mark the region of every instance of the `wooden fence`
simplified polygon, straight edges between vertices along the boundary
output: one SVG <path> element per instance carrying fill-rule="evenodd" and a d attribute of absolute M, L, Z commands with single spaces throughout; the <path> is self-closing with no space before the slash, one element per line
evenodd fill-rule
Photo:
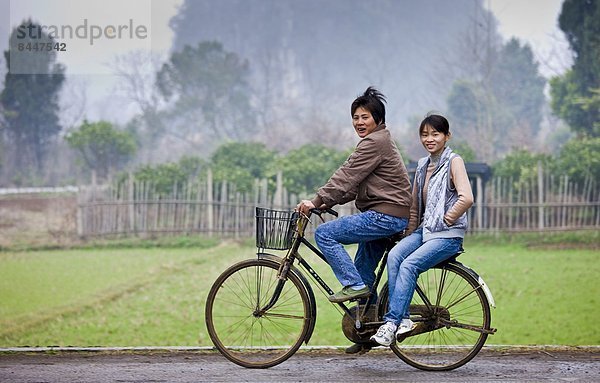
<path fill-rule="evenodd" d="M 469 212 L 470 232 L 511 232 L 534 231 L 596 229 L 600 228 L 600 202 L 598 186 L 596 181 L 589 178 L 581 185 L 571 182 L 568 176 L 546 176 L 540 171 L 537 178 L 516 184 L 513 180 L 499 177 L 493 179 L 486 185 L 485 199 L 472 207 Z"/>
<path fill-rule="evenodd" d="M 167 196 L 156 193 L 154 185 L 130 180 L 117 186 L 97 186 L 81 187 L 78 196 L 78 213 L 77 220 L 78 234 L 82 236 L 126 235 L 144 235 L 169 233 L 215 235 L 237 238 L 253 236 L 254 231 L 254 207 L 259 206 L 284 210 L 293 209 L 299 200 L 298 196 L 287 193 L 283 187 L 282 175 L 278 173 L 275 191 L 269 192 L 266 180 L 256 181 L 254 191 L 241 193 L 228 183 L 215 184 L 210 175 L 204 182 L 191 181 L 183 185 L 174 185 L 172 193 Z M 469 210 L 470 232 L 529 231 L 596 229 L 600 228 L 600 204 L 597 181 L 590 179 L 580 186 L 573 183 L 565 176 L 545 176 L 541 170 L 537 178 L 517 185 L 511 179 L 494 178 L 485 185 L 472 185 L 477 189 L 476 204 Z M 357 212 L 352 203 L 335 208 L 343 215 Z"/>

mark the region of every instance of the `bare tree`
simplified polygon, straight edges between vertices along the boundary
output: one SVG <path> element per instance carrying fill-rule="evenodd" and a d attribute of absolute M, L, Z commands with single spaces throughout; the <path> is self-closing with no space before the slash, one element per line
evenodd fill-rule
<path fill-rule="evenodd" d="M 167 132 L 161 118 L 161 109 L 165 106 L 156 86 L 156 75 L 163 63 L 162 57 L 156 53 L 140 50 L 136 50 L 125 54 L 116 56 L 110 66 L 120 80 L 114 91 L 135 106 L 138 113 L 132 122 L 139 131 L 141 140 L 141 147 L 139 151 L 139 159 L 143 162 L 152 162 L 160 159 L 157 155 L 157 146 Z"/>
<path fill-rule="evenodd" d="M 81 124 L 84 118 L 87 105 L 87 99 L 88 81 L 82 77 L 67 76 L 65 83 L 61 91 L 60 100 L 60 123 L 63 128 L 63 134 L 67 133 L 77 126 Z"/>
<path fill-rule="evenodd" d="M 117 91 L 119 92 L 136 105 L 141 115 L 149 111 L 155 111 L 159 109 L 161 103 L 161 99 L 156 87 L 156 74 L 160 69 L 163 63 L 161 56 L 156 53 L 141 50 L 137 50 L 121 55 L 117 55 L 110 66 L 121 80 L 117 87 Z"/>
<path fill-rule="evenodd" d="M 570 50 L 569 45 L 562 32 L 554 32 L 548 36 L 552 42 L 550 50 L 536 54 L 536 61 L 540 63 L 540 69 L 545 73 L 547 77 L 551 77 L 564 74 L 564 73 L 573 66 L 574 53 Z"/>

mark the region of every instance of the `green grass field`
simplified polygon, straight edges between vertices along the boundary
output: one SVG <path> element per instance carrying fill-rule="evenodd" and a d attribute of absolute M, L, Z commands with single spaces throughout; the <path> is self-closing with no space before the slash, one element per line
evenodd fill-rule
<path fill-rule="evenodd" d="M 204 303 L 208 290 L 218 274 L 233 262 L 255 256 L 252 246 L 229 243 L 209 248 L 115 248 L 14 252 L 0 252 L 0 347 L 34 346 L 211 346 L 204 323 Z M 466 240 L 467 252 L 458 259 L 479 272 L 492 290 L 497 306 L 492 312 L 492 323 L 499 331 L 488 339 L 488 344 L 541 345 L 600 345 L 600 332 L 596 327 L 596 320 L 600 315 L 600 285 L 596 282 L 600 271 L 597 249 L 533 249 L 503 240 L 473 241 Z M 341 314 L 329 303 L 321 292 L 314 287 L 319 305 L 316 329 L 309 345 L 344 345 L 349 343 L 340 330 Z M 335 291 L 340 287 L 324 264 L 316 260 L 314 264 Z M 304 252 L 310 262 L 315 259 Z"/>

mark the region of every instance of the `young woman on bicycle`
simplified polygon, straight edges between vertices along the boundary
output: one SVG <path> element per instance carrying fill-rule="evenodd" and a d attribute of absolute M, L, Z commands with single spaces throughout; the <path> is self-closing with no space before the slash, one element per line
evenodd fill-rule
<path fill-rule="evenodd" d="M 421 123 L 419 129 L 421 143 L 430 155 L 419 160 L 415 174 L 412 192 L 413 203 L 411 208 L 408 229 L 409 235 L 401 240 L 389 253 L 387 262 L 389 295 L 388 310 L 383 319 L 385 322 L 370 339 L 387 347 L 400 335 L 410 332 L 417 325 L 410 320 L 409 307 L 416 285 L 418 275 L 439 263 L 460 252 L 467 225 L 466 211 L 473 203 L 473 195 L 463 159 L 445 145 L 450 138 L 449 123 L 443 116 L 433 114 L 426 117 Z"/>
<path fill-rule="evenodd" d="M 351 106 L 352 123 L 356 132 L 361 139 L 353 152 L 346 161 L 317 192 L 316 196 L 311 200 L 302 200 L 296 209 L 307 215 L 312 207 L 331 207 L 354 200 L 356 207 L 362 212 L 350 216 L 346 216 L 320 225 L 315 231 L 315 240 L 343 287 L 341 291 L 330 296 L 330 302 L 342 302 L 353 299 L 368 297 L 370 288 L 375 280 L 375 270 L 385 250 L 385 238 L 405 229 L 409 217 L 411 200 L 409 176 L 401 156 L 385 124 L 385 97 L 373 87 L 369 87 L 362 95 L 355 99 Z M 343 245 L 358 243 L 358 249 L 353 263 Z"/>

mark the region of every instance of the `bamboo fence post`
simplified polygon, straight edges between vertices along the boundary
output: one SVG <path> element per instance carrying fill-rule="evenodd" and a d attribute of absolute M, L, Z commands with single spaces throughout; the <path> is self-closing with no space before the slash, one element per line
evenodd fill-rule
<path fill-rule="evenodd" d="M 499 228 L 500 224 L 500 217 L 498 203 L 501 202 L 502 198 L 502 178 L 498 176 L 497 180 L 497 184 L 496 189 L 497 187 L 496 196 L 496 205 L 494 209 L 495 216 L 494 225 L 494 231 L 497 232 Z"/>
<path fill-rule="evenodd" d="M 504 209 L 501 208 L 502 215 L 498 229 L 500 231 L 503 226 L 507 226 L 510 227 L 510 222 L 512 215 L 513 210 L 519 209 L 518 205 L 514 206 L 514 195 L 513 180 L 511 176 L 507 179 L 503 179 L 503 184 L 501 190 L 505 200 L 507 204 Z"/>
<path fill-rule="evenodd" d="M 483 202 L 482 204 L 483 192 L 482 180 L 480 176 L 476 177 L 476 186 L 477 194 L 475 203 L 476 205 L 476 220 L 475 218 L 476 223 L 477 224 L 473 226 L 480 227 L 482 227 L 483 217 Z"/>
<path fill-rule="evenodd" d="M 207 231 L 211 237 L 214 230 L 214 215 L 213 207 L 214 209 L 213 200 L 213 179 L 212 170 L 209 168 L 207 171 L 207 199 L 206 197 L 207 203 Z"/>
<path fill-rule="evenodd" d="M 590 184 L 588 194 L 585 200 L 587 203 L 591 203 L 593 207 L 592 211 L 589 216 L 589 220 L 587 221 L 590 226 L 598 226 L 595 224 L 597 215 L 600 208 L 600 200 L 595 192 L 595 184 L 594 180 L 590 177 Z"/>
<path fill-rule="evenodd" d="M 520 202 L 520 189 L 516 191 L 516 198 L 515 196 L 515 192 L 511 186 L 514 185 L 514 181 L 512 177 L 509 177 L 508 182 L 510 189 L 507 193 L 508 197 L 507 202 L 511 204 L 507 207 L 508 221 L 508 226 L 509 231 L 514 227 L 518 229 L 519 227 L 519 217 L 520 209 L 518 205 L 514 205 L 514 202 Z"/>
<path fill-rule="evenodd" d="M 83 197 L 83 185 L 77 185 L 76 202 L 76 232 L 78 237 L 82 237 L 84 232 L 83 223 L 83 211 L 85 207 L 85 200 L 81 197 Z"/>
<path fill-rule="evenodd" d="M 530 230 L 534 227 L 534 220 L 537 220 L 537 216 L 533 212 L 532 207 L 535 202 L 535 191 L 534 191 L 532 178 L 527 179 L 527 188 L 525 206 L 527 217 L 527 229 Z"/>
<path fill-rule="evenodd" d="M 219 210 L 218 218 L 217 227 L 219 231 L 226 229 L 225 220 L 225 213 L 227 202 L 227 181 L 223 180 L 221 187 L 220 203 L 218 204 Z"/>
<path fill-rule="evenodd" d="M 548 222 L 549 226 L 554 229 L 556 228 L 556 193 L 555 188 L 556 178 L 552 173 L 548 171 L 545 178 L 547 183 L 546 186 L 546 196 L 545 194 L 547 209 L 545 210 L 550 212 L 547 214 L 547 218 L 546 222 Z"/>
<path fill-rule="evenodd" d="M 182 221 L 183 219 L 182 225 L 184 228 L 185 234 L 189 234 L 190 226 L 190 219 L 191 213 L 190 215 L 191 210 L 190 210 L 192 206 L 190 202 L 191 197 L 190 194 L 191 184 L 190 186 L 190 181 L 188 178 L 185 185 L 185 192 L 183 204 L 183 216 Z"/>
<path fill-rule="evenodd" d="M 130 171 L 128 174 L 128 182 L 127 184 L 128 188 L 127 192 L 127 196 L 128 202 L 127 200 L 128 211 L 129 231 L 135 233 L 135 213 L 134 198 L 135 200 L 134 193 L 134 184 L 133 175 Z"/>
<path fill-rule="evenodd" d="M 125 194 L 123 190 L 126 186 L 125 182 L 116 185 L 115 189 L 112 190 L 118 203 L 112 206 L 99 205 L 98 208 L 100 212 L 102 218 L 104 218 L 104 212 L 107 218 L 102 220 L 103 224 L 102 231 L 103 234 L 109 233 L 114 230 L 115 231 L 124 231 L 123 220 L 124 220 L 123 215 L 120 208 L 119 202 L 123 204 L 126 199 Z"/>
<path fill-rule="evenodd" d="M 539 160 L 537 165 L 538 185 L 538 202 L 539 206 L 538 211 L 538 228 L 541 232 L 544 228 L 544 184 L 543 171 L 542 166 Z"/>
<path fill-rule="evenodd" d="M 153 231 L 158 231 L 159 227 L 159 217 L 161 208 L 160 204 L 159 195 L 154 188 L 157 186 L 153 184 L 153 203 L 154 209 L 153 207 L 154 213 L 154 218 Z"/>
<path fill-rule="evenodd" d="M 566 226 L 566 217 L 567 213 L 566 208 L 567 199 L 568 187 L 568 175 L 564 175 L 563 188 L 562 198 L 561 217 L 561 228 L 565 228 Z"/>
<path fill-rule="evenodd" d="M 172 229 L 175 225 L 177 218 L 177 205 L 176 203 L 178 191 L 178 185 L 176 181 L 175 181 L 171 192 L 171 196 L 168 198 L 167 205 L 169 209 L 169 217 L 168 221 L 167 231 Z"/>
<path fill-rule="evenodd" d="M 144 234 L 147 235 L 151 229 L 152 208 L 153 206 L 151 202 L 151 186 L 152 186 L 151 182 L 145 181 L 144 184 L 144 194 L 145 208 L 144 212 L 145 216 L 145 221 Z"/>
<path fill-rule="evenodd" d="M 274 209 L 282 209 L 283 207 L 283 188 L 282 171 L 277 171 L 276 178 L 276 188 L 273 201 L 273 205 Z"/>
<path fill-rule="evenodd" d="M 195 202 L 194 207 L 194 213 L 192 226 L 194 230 L 198 230 L 199 231 L 201 230 L 201 226 L 199 221 L 201 216 L 201 183 L 197 179 L 195 183 L 196 191 L 196 195 L 194 201 Z"/>
<path fill-rule="evenodd" d="M 587 182 L 587 176 L 584 182 L 582 190 L 582 194 L 579 196 L 580 204 L 580 224 L 579 222 L 580 227 L 586 227 L 587 225 L 587 218 L 592 210 L 587 207 L 588 202 L 587 198 L 588 188 L 589 186 Z"/>
<path fill-rule="evenodd" d="M 260 180 L 257 178 L 255 178 L 254 185 L 253 202 L 254 206 L 260 206 L 260 198 L 259 200 L 260 192 Z"/>
<path fill-rule="evenodd" d="M 96 200 L 96 189 L 97 185 L 96 180 L 96 174 L 95 170 L 92 170 L 91 179 L 91 201 L 92 205 L 90 211 L 91 211 L 91 215 L 90 220 L 93 232 L 97 232 L 98 231 L 96 217 L 97 217 L 95 204 Z"/>
<path fill-rule="evenodd" d="M 567 207 L 568 211 L 567 222 L 567 226 L 571 226 L 573 222 L 574 212 L 573 200 L 574 200 L 573 196 L 574 190 L 574 184 L 573 182 L 569 182 L 568 193 L 568 205 Z"/>
<path fill-rule="evenodd" d="M 592 189 L 592 179 L 590 176 L 586 176 L 585 179 L 586 183 L 586 187 L 584 193 L 582 202 L 585 204 L 591 202 L 590 193 Z M 588 226 L 588 221 L 587 216 L 588 218 L 591 214 L 593 217 L 593 213 L 588 215 L 587 215 L 583 221 L 582 225 L 587 226 Z M 584 214 L 586 213 L 586 209 L 584 207 Z"/>
<path fill-rule="evenodd" d="M 235 219 L 234 220 L 234 227 L 233 225 L 234 236 L 236 239 L 239 238 L 239 232 L 241 228 L 241 224 L 240 203 L 241 201 L 240 192 L 236 192 L 235 197 L 234 215 Z"/>
<path fill-rule="evenodd" d="M 260 204 L 266 207 L 272 208 L 272 204 L 269 204 L 268 191 L 268 182 L 266 178 L 261 179 L 260 198 Z"/>

